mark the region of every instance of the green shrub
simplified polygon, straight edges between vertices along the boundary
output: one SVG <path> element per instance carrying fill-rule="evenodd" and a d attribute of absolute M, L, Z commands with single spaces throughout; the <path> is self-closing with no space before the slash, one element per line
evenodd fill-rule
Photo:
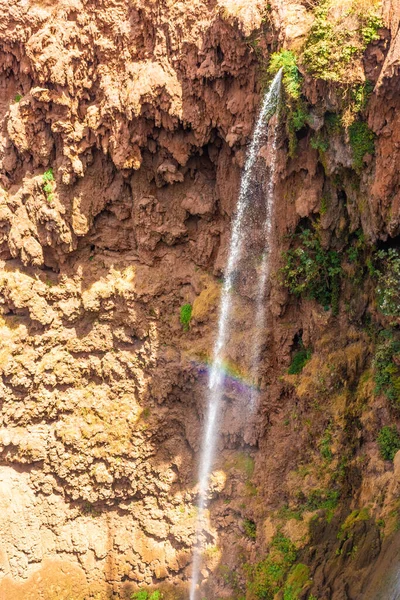
<path fill-rule="evenodd" d="M 192 314 L 192 305 L 188 303 L 181 306 L 180 311 L 180 321 L 183 326 L 185 331 L 189 329 L 189 324 L 191 320 Z"/>
<path fill-rule="evenodd" d="M 375 151 L 375 135 L 364 121 L 355 121 L 349 128 L 349 140 L 353 156 L 353 163 L 354 167 L 357 172 L 361 171 L 364 163 L 364 158 L 366 154 L 374 155 Z"/>
<path fill-rule="evenodd" d="M 334 16 L 330 11 L 330 3 L 326 0 L 322 0 L 316 7 L 314 13 L 314 20 L 307 39 L 303 56 L 303 61 L 310 73 L 315 76 L 328 81 L 342 81 L 347 68 L 351 66 L 351 61 L 356 57 L 360 57 L 370 42 L 379 39 L 378 31 L 382 25 L 382 19 L 372 10 L 365 14 L 362 8 L 355 11 L 355 15 L 358 21 L 358 27 L 347 28 L 346 15 L 336 20 Z"/>
<path fill-rule="evenodd" d="M 310 143 L 311 147 L 323 153 L 327 151 L 329 147 L 329 143 L 327 139 L 320 133 L 318 133 L 312 137 L 310 141 Z"/>
<path fill-rule="evenodd" d="M 53 199 L 53 191 L 54 179 L 53 168 L 48 168 L 50 169 L 46 170 L 42 177 L 43 185 L 42 183 L 42 188 L 46 196 L 47 202 L 51 203 Z"/>
<path fill-rule="evenodd" d="M 23 96 L 19 93 L 17 93 L 14 99 L 14 103 L 17 103 L 21 101 L 19 100 L 21 100 Z"/>
<path fill-rule="evenodd" d="M 395 249 L 391 248 L 387 250 L 380 250 L 375 253 L 374 258 L 376 265 L 377 286 L 376 291 L 378 308 L 384 315 L 398 317 L 400 316 L 400 253 Z"/>
<path fill-rule="evenodd" d="M 160 591 L 155 591 L 151 593 L 145 590 L 140 590 L 140 591 L 133 593 L 130 597 L 131 600 L 161 600 L 162 596 Z"/>
<path fill-rule="evenodd" d="M 268 68 L 269 74 L 274 75 L 282 68 L 283 74 L 283 82 L 284 88 L 289 97 L 293 99 L 299 99 L 301 92 L 301 76 L 298 68 L 296 55 L 291 50 L 282 50 L 272 54 Z"/>
<path fill-rule="evenodd" d="M 326 250 L 322 248 L 318 232 L 306 229 L 294 238 L 299 242 L 298 247 L 285 252 L 283 256 L 285 263 L 281 271 L 283 285 L 288 288 L 291 293 L 297 296 L 303 296 L 314 299 L 327 309 L 332 308 L 333 314 L 337 314 L 340 288 L 340 280 L 342 272 L 340 254 L 333 250 Z"/>
<path fill-rule="evenodd" d="M 384 394 L 394 408 L 400 408 L 400 370 L 395 359 L 400 353 L 400 341 L 394 339 L 391 331 L 384 330 L 380 334 L 373 362 L 374 371 L 375 391 L 376 394 Z"/>
<path fill-rule="evenodd" d="M 306 42 L 303 57 L 303 61 L 310 73 L 315 76 L 325 80 L 340 81 L 345 66 L 347 66 L 353 56 L 357 53 L 357 48 L 352 44 L 353 33 L 343 28 L 336 28 L 329 17 L 328 12 L 328 2 L 323 2 L 315 8 L 313 24 Z"/>
<path fill-rule="evenodd" d="M 301 373 L 306 363 L 310 360 L 311 356 L 311 350 L 303 347 L 294 354 L 293 358 L 288 370 L 288 374 L 292 375 Z"/>
<path fill-rule="evenodd" d="M 131 595 L 131 600 L 148 600 L 148 592 L 144 590 L 142 590 L 137 592 L 136 592 Z"/>
<path fill-rule="evenodd" d="M 399 434 L 395 425 L 391 426 L 384 426 L 380 431 L 378 435 L 377 441 L 381 456 L 384 460 L 388 460 L 392 461 L 395 455 L 400 448 L 400 438 Z"/>
<path fill-rule="evenodd" d="M 54 180 L 54 175 L 53 170 L 54 169 L 50 168 L 46 170 L 42 177 L 44 183 L 49 182 L 53 182 Z"/>
<path fill-rule="evenodd" d="M 244 519 L 243 527 L 244 525 L 245 534 L 251 539 L 256 539 L 256 525 L 254 521 L 246 518 L 247 519 Z"/>
<path fill-rule="evenodd" d="M 296 559 L 297 555 L 297 551 L 295 546 L 290 539 L 284 536 L 279 531 L 272 540 L 269 554 L 265 559 L 249 568 L 249 573 L 248 590 L 252 596 L 260 600 L 273 600 L 276 594 L 281 590 L 284 583 L 285 577 Z"/>
<path fill-rule="evenodd" d="M 364 23 L 361 29 L 361 35 L 365 46 L 374 41 L 378 40 L 380 37 L 378 32 L 384 25 L 382 18 L 370 11 L 366 16 Z"/>

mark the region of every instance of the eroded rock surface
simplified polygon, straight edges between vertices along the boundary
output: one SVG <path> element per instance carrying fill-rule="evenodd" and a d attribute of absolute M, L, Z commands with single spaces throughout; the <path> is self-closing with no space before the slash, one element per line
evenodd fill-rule
<path fill-rule="evenodd" d="M 140 586 L 162 589 L 167 599 L 186 597 L 195 527 L 196 473 L 206 399 L 205 391 L 232 215 L 236 204 L 240 175 L 262 90 L 264 63 L 277 47 L 301 48 L 314 20 L 309 3 L 219 0 L 190 2 L 45 0 L 0 1 L 0 148 L 1 170 L 0 209 L 0 526 L 0 600 L 38 600 L 126 598 Z M 386 26 L 357 63 L 357 71 L 376 85 L 364 113 L 375 136 L 375 155 L 366 157 L 363 171 L 355 176 L 348 137 L 334 133 L 323 157 L 309 139 L 323 128 L 325 113 L 335 112 L 342 100 L 337 88 L 304 75 L 303 94 L 311 108 L 307 123 L 297 134 L 297 151 L 290 157 L 285 126 L 279 129 L 273 252 L 257 416 L 249 420 L 246 410 L 250 348 L 254 334 L 254 298 L 259 262 L 249 259 L 235 283 L 234 332 L 226 350 L 230 369 L 223 411 L 218 463 L 212 477 L 210 533 L 202 572 L 208 599 L 243 597 L 246 588 L 244 564 L 262 562 L 277 531 L 292 539 L 311 574 L 298 598 L 316 597 L 335 600 L 363 598 L 376 565 L 386 568 L 382 526 L 392 542 L 399 490 L 399 465 L 383 461 L 376 446 L 376 431 L 393 417 L 386 401 L 374 393 L 371 372 L 374 349 L 365 319 L 367 308 L 376 314 L 372 284 L 356 291 L 344 282 L 338 316 L 311 300 L 297 300 L 281 284 L 282 252 L 288 249 L 297 226 L 317 220 L 324 247 L 347 252 L 346 242 L 361 228 L 369 244 L 394 240 L 400 234 L 398 25 L 398 5 L 388 1 L 382 6 Z M 286 374 L 300 339 L 314 354 L 300 376 Z M 333 486 L 341 497 L 334 516 L 325 519 L 324 491 Z M 349 514 L 368 505 L 368 519 L 355 516 L 346 524 L 352 535 L 338 537 Z M 194 306 L 189 330 L 180 323 L 180 307 L 188 302 Z M 258 222 L 247 240 L 249 250 L 263 246 Z M 264 173 L 270 150 L 266 144 L 259 159 Z M 321 453 L 321 443 L 329 436 L 329 462 Z M 253 202 L 262 203 L 265 182 L 260 174 L 260 195 Z"/>

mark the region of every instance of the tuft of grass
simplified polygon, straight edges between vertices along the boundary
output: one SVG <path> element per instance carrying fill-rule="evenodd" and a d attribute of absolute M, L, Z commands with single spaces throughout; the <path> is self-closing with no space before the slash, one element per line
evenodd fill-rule
<path fill-rule="evenodd" d="M 180 311 L 180 321 L 183 326 L 183 327 L 186 332 L 189 328 L 189 326 L 192 316 L 192 305 L 188 303 L 181 306 Z"/>
<path fill-rule="evenodd" d="M 378 435 L 377 441 L 379 449 L 381 456 L 384 460 L 388 460 L 393 461 L 395 455 L 400 448 L 400 437 L 396 426 L 395 425 L 391 426 L 384 426 L 380 431 Z"/>

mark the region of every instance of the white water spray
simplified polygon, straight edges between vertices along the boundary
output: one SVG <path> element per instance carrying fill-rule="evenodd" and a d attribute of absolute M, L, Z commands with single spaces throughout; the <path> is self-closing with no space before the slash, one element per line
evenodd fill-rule
<path fill-rule="evenodd" d="M 276 109 L 279 102 L 282 74 L 280 70 L 272 82 L 263 102 L 253 135 L 242 177 L 241 182 L 236 214 L 233 222 L 228 260 L 225 275 L 221 298 L 218 325 L 218 330 L 213 353 L 213 360 L 209 376 L 208 387 L 208 406 L 203 439 L 199 478 L 198 511 L 190 593 L 190 600 L 195 600 L 201 568 L 201 556 L 202 546 L 201 542 L 207 499 L 209 479 L 217 442 L 217 425 L 222 398 L 224 377 L 223 370 L 223 351 L 225 347 L 228 335 L 232 309 L 231 295 L 235 272 L 242 254 L 244 237 L 243 232 L 244 216 L 251 200 L 251 186 L 254 173 L 254 169 L 265 131 L 266 119 L 271 116 Z M 273 184 L 266 202 L 271 205 L 267 212 L 266 220 L 270 220 L 267 215 L 272 212 L 272 200 Z M 264 283 L 262 287 L 262 301 L 264 293 L 266 279 L 268 275 L 268 267 L 263 270 Z M 268 235 L 272 226 L 269 225 Z"/>
<path fill-rule="evenodd" d="M 255 322 L 255 338 L 253 342 L 250 370 L 251 380 L 253 384 L 250 401 L 250 409 L 254 410 L 256 406 L 257 390 L 257 382 L 259 370 L 261 349 L 264 333 L 266 312 L 264 303 L 267 283 L 269 275 L 271 244 L 271 234 L 273 222 L 274 195 L 277 159 L 277 136 L 279 120 L 279 93 L 278 91 L 277 106 L 277 117 L 272 127 L 272 138 L 270 154 L 269 174 L 266 192 L 266 214 L 263 227 L 264 247 L 258 280 L 256 299 Z"/>

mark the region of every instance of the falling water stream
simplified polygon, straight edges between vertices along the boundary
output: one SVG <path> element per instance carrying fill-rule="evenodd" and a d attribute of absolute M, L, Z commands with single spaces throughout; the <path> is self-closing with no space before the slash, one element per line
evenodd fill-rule
<path fill-rule="evenodd" d="M 263 102 L 254 131 L 242 176 L 236 214 L 233 221 L 229 252 L 219 310 L 218 330 L 213 353 L 213 358 L 208 381 L 208 405 L 204 430 L 199 475 L 198 510 L 190 592 L 190 600 L 195 600 L 202 566 L 202 542 L 203 524 L 207 502 L 209 479 L 218 437 L 218 422 L 224 386 L 224 373 L 223 368 L 224 352 L 232 319 L 232 291 L 236 269 L 241 258 L 244 244 L 244 226 L 245 214 L 252 200 L 252 186 L 254 182 L 256 161 L 265 136 L 266 122 L 277 109 L 280 96 L 282 74 L 280 70 L 273 80 Z M 271 230 L 271 223 L 273 203 L 273 178 L 275 167 L 275 157 L 273 155 L 269 182 L 266 197 L 266 214 L 264 226 L 265 242 L 260 279 L 257 286 L 256 315 L 260 320 L 260 326 L 263 327 L 264 321 L 262 310 L 265 286 L 268 275 L 269 237 Z M 258 369 L 257 347 L 252 358 L 252 369 Z M 275 155 L 276 143 L 276 124 L 273 130 L 273 150 Z M 256 343 L 260 346 L 260 334 Z"/>

